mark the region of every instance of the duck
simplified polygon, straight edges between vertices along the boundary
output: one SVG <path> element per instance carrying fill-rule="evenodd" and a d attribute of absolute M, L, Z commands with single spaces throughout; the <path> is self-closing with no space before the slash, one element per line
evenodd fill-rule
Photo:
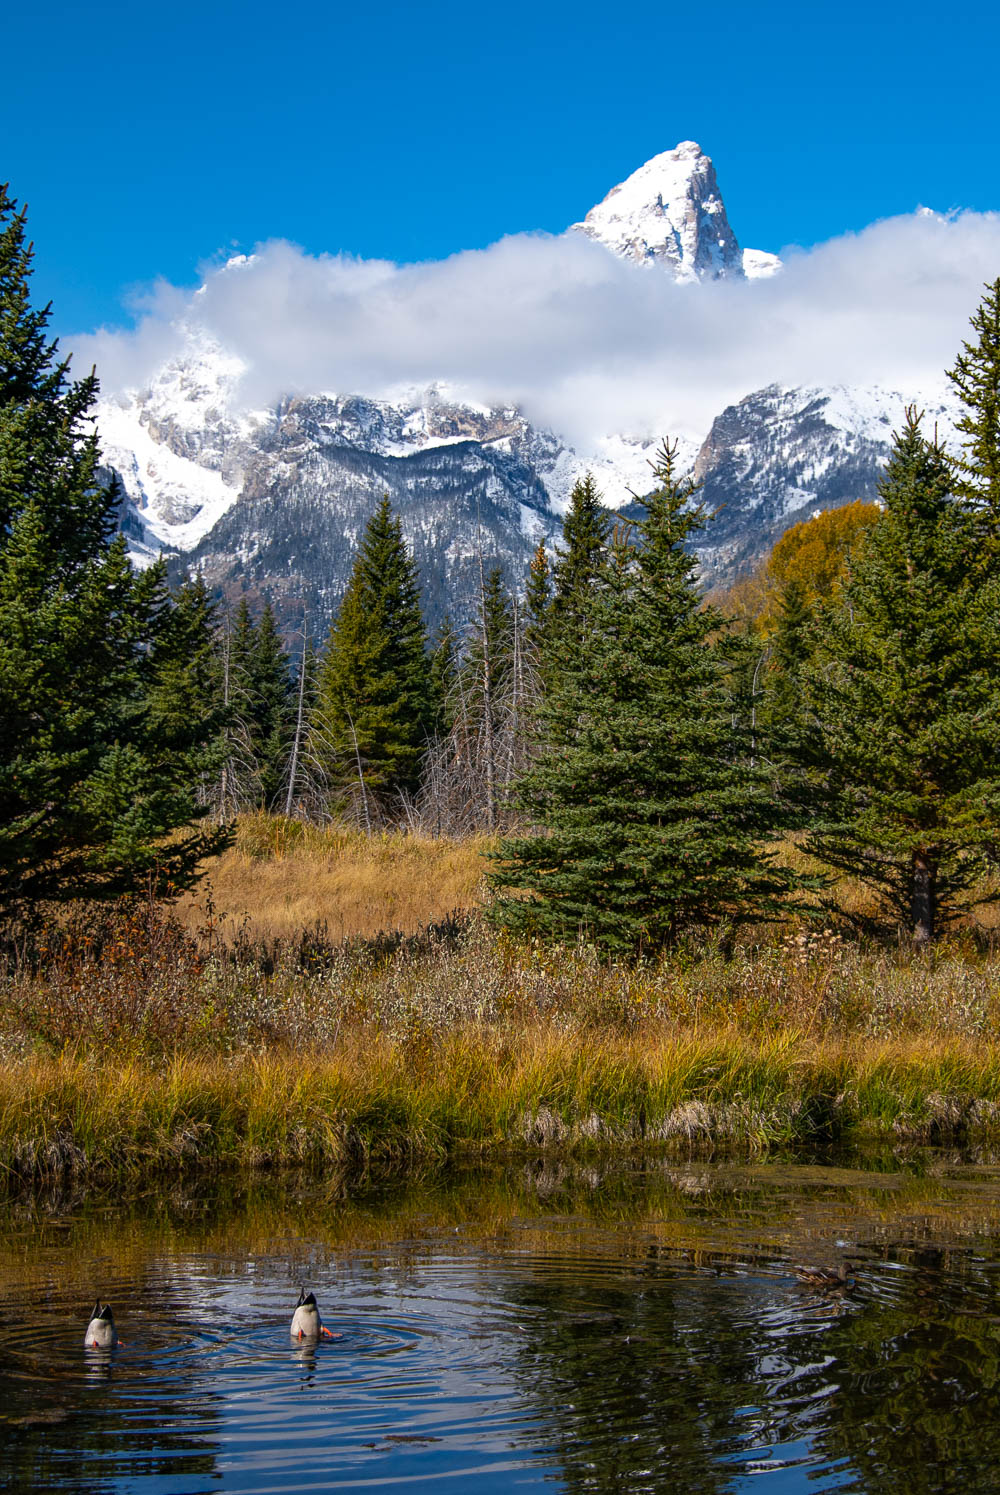
<path fill-rule="evenodd" d="M 308 1339 L 316 1339 L 322 1336 L 331 1339 L 336 1337 L 322 1324 L 315 1295 L 311 1290 L 308 1295 L 302 1287 L 290 1327 L 290 1336 L 299 1340 Z"/>
<path fill-rule="evenodd" d="M 86 1349 L 115 1349 L 120 1343 L 111 1306 L 109 1303 L 102 1304 L 99 1297 L 95 1303 L 85 1334 L 84 1343 Z"/>
<path fill-rule="evenodd" d="M 836 1269 L 820 1266 L 805 1265 L 794 1268 L 797 1280 L 804 1285 L 821 1289 L 829 1289 L 850 1291 L 855 1285 L 855 1278 L 849 1272 L 846 1260 L 841 1260 Z"/>

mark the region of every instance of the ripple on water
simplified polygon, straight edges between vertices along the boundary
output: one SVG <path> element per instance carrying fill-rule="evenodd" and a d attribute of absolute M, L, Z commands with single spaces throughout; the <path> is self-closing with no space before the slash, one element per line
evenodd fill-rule
<path fill-rule="evenodd" d="M 686 1250 L 646 1226 L 596 1224 L 583 1218 L 513 1219 L 493 1235 L 427 1234 L 364 1250 L 325 1248 L 296 1236 L 294 1251 L 233 1246 L 212 1252 L 181 1248 L 167 1235 L 121 1269 L 108 1249 L 85 1254 L 59 1242 L 37 1252 L 1 1311 L 5 1354 L 0 1373 L 0 1415 L 5 1421 L 0 1470 L 27 1488 L 79 1489 L 84 1457 L 87 1488 L 153 1495 L 195 1495 L 212 1490 L 412 1489 L 443 1482 L 478 1495 L 529 1487 L 618 1492 L 732 1490 L 799 1492 L 851 1488 L 866 1460 L 871 1488 L 889 1487 L 908 1456 L 931 1462 L 943 1452 L 926 1441 L 951 1426 L 949 1456 L 962 1467 L 965 1495 L 992 1488 L 975 1458 L 995 1460 L 986 1431 L 997 1398 L 976 1369 L 1000 1319 L 996 1252 L 936 1248 L 926 1237 L 859 1242 L 825 1197 L 822 1230 L 787 1251 L 763 1247 L 757 1196 L 749 1226 L 728 1209 L 713 1249 Z M 112 1302 L 124 1346 L 112 1355 L 84 1351 L 83 1330 L 96 1291 Z M 291 1342 L 289 1323 L 302 1281 L 314 1290 L 334 1341 Z M 878 1409 L 902 1394 L 911 1419 L 907 1444 L 879 1423 Z M 802 1266 L 831 1269 L 843 1258 L 852 1264 L 848 1283 L 803 1279 Z M 977 1397 L 980 1455 L 965 1435 L 961 1396 Z M 920 1420 L 922 1397 L 952 1418 Z M 780 1195 L 799 1205 L 786 1169 Z M 708 1208 L 701 1194 L 692 1207 L 702 1223 Z"/>

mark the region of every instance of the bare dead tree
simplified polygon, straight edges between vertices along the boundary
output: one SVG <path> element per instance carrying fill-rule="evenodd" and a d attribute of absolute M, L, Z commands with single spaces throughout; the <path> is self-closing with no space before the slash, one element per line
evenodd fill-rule
<path fill-rule="evenodd" d="M 430 744 L 424 759 L 421 788 L 412 810 L 412 821 L 428 834 L 455 836 L 495 833 L 509 829 L 517 819 L 511 801 L 512 788 L 532 757 L 531 714 L 541 688 L 537 659 L 525 639 L 523 610 L 515 601 L 510 638 L 504 641 L 505 667 L 501 670 L 493 653 L 497 644 L 485 638 L 480 619 L 472 636 L 478 646 L 474 670 L 460 668 L 449 700 L 451 729 Z"/>
<path fill-rule="evenodd" d="M 297 691 L 297 701 L 296 724 L 294 732 L 288 769 L 288 780 L 285 807 L 285 816 L 291 818 L 299 787 L 299 765 L 304 741 L 306 684 L 309 640 L 308 636 L 307 619 L 303 616 L 302 644 Z"/>

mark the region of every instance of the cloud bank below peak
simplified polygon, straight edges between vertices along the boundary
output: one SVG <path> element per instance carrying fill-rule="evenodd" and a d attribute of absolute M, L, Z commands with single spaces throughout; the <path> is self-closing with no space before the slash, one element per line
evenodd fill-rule
<path fill-rule="evenodd" d="M 580 446 L 609 433 L 702 435 L 722 407 L 765 385 L 883 385 L 913 397 L 943 385 L 943 369 L 952 364 L 986 283 L 1000 275 L 1000 213 L 940 214 L 922 211 L 881 221 L 809 249 L 783 249 L 783 271 L 767 279 L 679 284 L 657 269 L 628 263 L 581 234 L 511 236 L 483 250 L 461 252 L 441 261 L 405 265 L 309 253 L 281 239 L 262 244 L 249 256 L 206 270 L 200 290 L 187 292 L 161 282 L 144 295 L 133 329 L 100 331 L 65 340 L 77 368 L 96 363 L 106 397 L 145 387 L 165 362 L 187 356 L 200 339 L 213 339 L 246 365 L 233 397 L 243 408 L 261 408 L 287 395 L 320 392 L 390 397 L 401 390 L 445 383 L 456 396 L 489 405 L 513 405 Z"/>

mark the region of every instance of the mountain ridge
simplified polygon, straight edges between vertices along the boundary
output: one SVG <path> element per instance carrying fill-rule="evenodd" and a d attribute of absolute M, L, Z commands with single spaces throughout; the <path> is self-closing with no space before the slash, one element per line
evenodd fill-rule
<path fill-rule="evenodd" d="M 381 494 L 388 492 L 419 563 L 432 615 L 469 615 L 473 588 L 469 557 L 480 549 L 519 586 L 538 539 L 555 537 L 574 480 L 591 470 L 610 508 L 618 508 L 650 487 L 649 465 L 661 436 L 623 432 L 594 438 L 584 450 L 528 419 L 518 406 L 473 405 L 439 382 L 387 400 L 349 393 L 290 394 L 264 409 L 241 408 L 245 362 L 190 318 L 180 329 L 186 352 L 161 366 L 145 388 L 98 405 L 98 425 L 107 469 L 118 473 L 125 491 L 121 524 L 138 565 L 162 552 L 173 558 L 174 569 L 194 567 L 225 595 L 249 588 L 271 598 L 289 628 L 304 615 L 330 617 L 349 574 L 352 543 Z M 720 410 L 699 440 L 681 440 L 680 466 L 702 485 L 702 501 L 717 517 L 698 547 L 706 580 L 722 580 L 753 561 L 791 523 L 818 508 L 872 496 L 907 399 L 900 393 L 875 387 L 769 386 Z M 782 273 L 781 260 L 762 251 L 742 250 L 730 226 L 711 160 L 690 140 L 645 162 L 566 233 L 582 233 L 613 254 L 692 287 L 713 280 L 741 281 Z M 935 392 L 922 400 L 948 432 L 953 409 Z"/>

